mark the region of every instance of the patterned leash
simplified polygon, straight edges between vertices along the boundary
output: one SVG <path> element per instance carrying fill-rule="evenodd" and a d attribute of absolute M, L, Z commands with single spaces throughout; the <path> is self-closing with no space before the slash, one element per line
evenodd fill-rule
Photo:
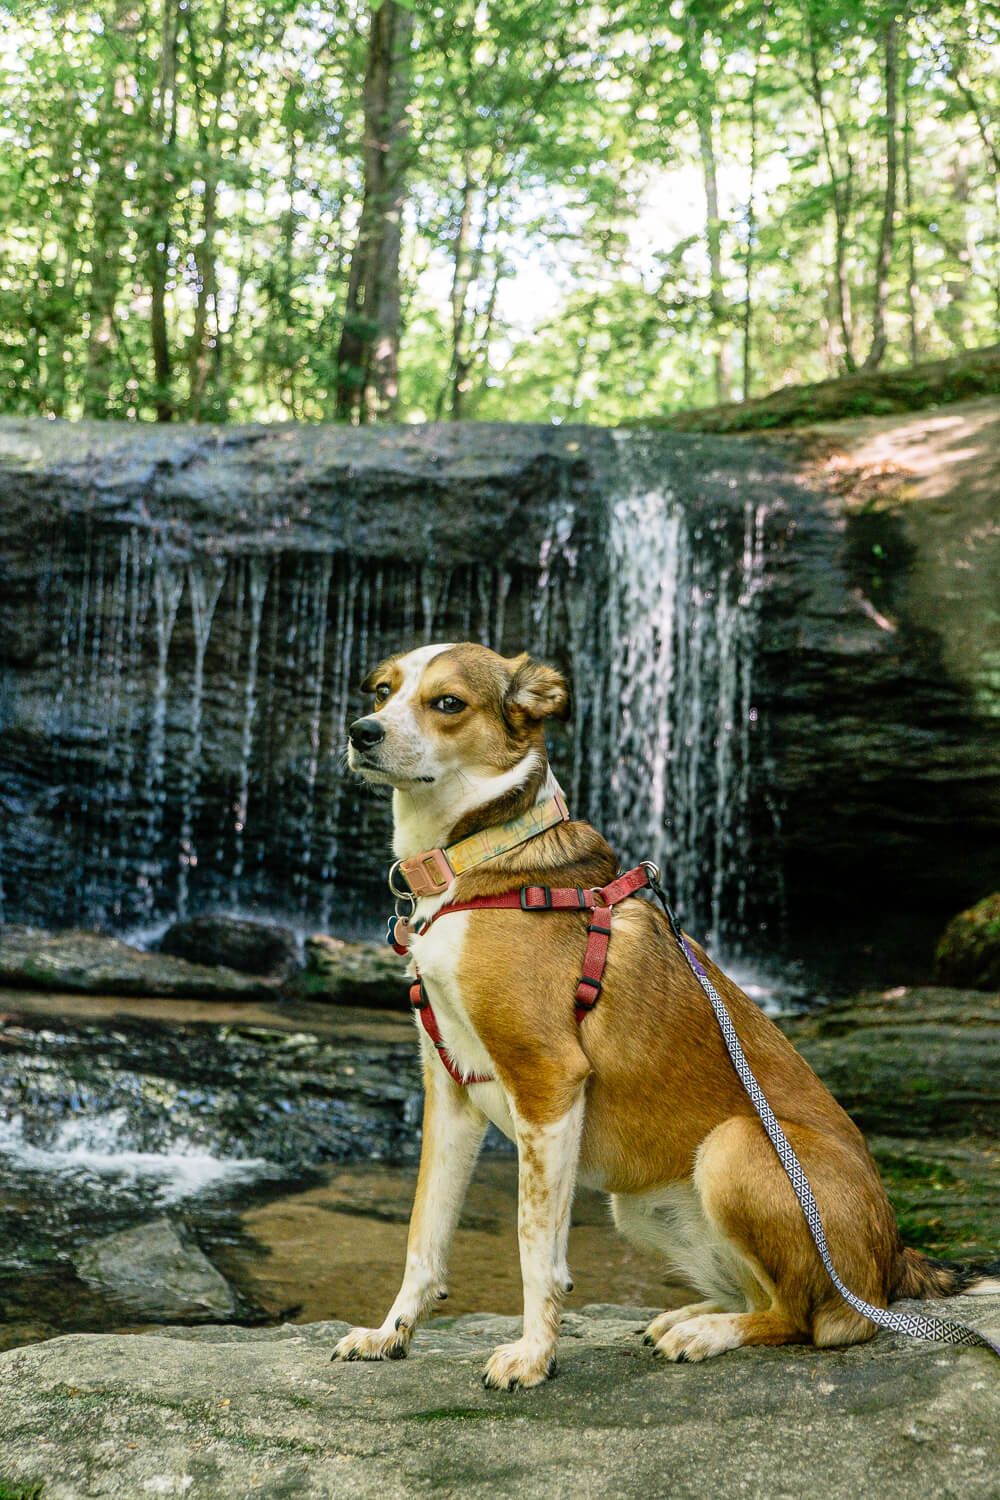
<path fill-rule="evenodd" d="M 1000 1345 L 958 1321 L 929 1318 L 920 1314 L 896 1312 L 874 1306 L 854 1294 L 841 1280 L 832 1261 L 817 1203 L 803 1168 L 783 1131 L 747 1061 L 728 1010 L 681 930 L 660 883 L 658 868 L 644 861 L 651 888 L 664 908 L 675 938 L 712 1008 L 734 1067 L 774 1147 L 783 1168 L 790 1181 L 806 1220 L 813 1240 L 829 1277 L 841 1297 L 860 1314 L 881 1327 L 916 1338 L 987 1348 L 1000 1358 Z"/>

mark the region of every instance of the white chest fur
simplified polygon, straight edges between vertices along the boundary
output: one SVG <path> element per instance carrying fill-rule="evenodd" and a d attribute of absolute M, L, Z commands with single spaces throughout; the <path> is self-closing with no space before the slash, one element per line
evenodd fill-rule
<path fill-rule="evenodd" d="M 413 939 L 411 953 L 427 990 L 442 1038 L 451 1056 L 464 1075 L 495 1073 L 493 1061 L 471 1023 L 463 1000 L 459 978 L 459 964 L 464 955 L 468 937 L 469 913 L 459 912 L 444 916 L 423 935 Z M 513 1139 L 513 1123 L 505 1092 L 499 1083 L 471 1085 L 471 1098 L 502 1133 Z M 441 1066 L 440 1060 L 435 1059 L 435 1066 Z"/>

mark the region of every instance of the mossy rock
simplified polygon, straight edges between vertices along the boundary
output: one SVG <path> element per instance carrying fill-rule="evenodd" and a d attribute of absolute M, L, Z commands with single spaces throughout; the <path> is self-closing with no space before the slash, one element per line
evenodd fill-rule
<path fill-rule="evenodd" d="M 985 990 L 1000 990 L 1000 892 L 996 892 L 953 918 L 939 940 L 935 955 L 935 971 L 937 979 L 945 984 Z"/>

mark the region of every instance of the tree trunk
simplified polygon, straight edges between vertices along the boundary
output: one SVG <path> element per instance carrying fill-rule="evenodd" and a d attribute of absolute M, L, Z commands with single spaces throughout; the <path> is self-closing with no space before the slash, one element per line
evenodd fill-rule
<path fill-rule="evenodd" d="M 212 98 L 211 110 L 207 121 L 202 114 L 202 96 L 198 73 L 193 7 L 188 13 L 188 29 L 191 46 L 191 68 L 203 179 L 202 240 L 193 248 L 197 277 L 197 291 L 193 330 L 188 352 L 189 408 L 193 420 L 218 419 L 224 416 L 225 400 L 223 391 L 211 388 L 210 375 L 219 368 L 213 343 L 217 343 L 219 334 L 216 251 L 218 200 L 218 158 L 223 100 L 226 87 L 229 27 L 228 0 L 223 1 L 217 26 L 218 52 L 209 80 Z M 209 336 L 209 308 L 213 311 L 215 326 L 214 342 Z"/>
<path fill-rule="evenodd" d="M 743 343 L 743 358 L 741 398 L 745 402 L 750 398 L 752 382 L 752 343 L 754 240 L 756 231 L 755 196 L 758 143 L 757 97 L 760 62 L 760 48 L 755 52 L 749 99 L 749 180 L 747 210 L 747 241 L 744 272 Z"/>
<path fill-rule="evenodd" d="M 730 352 L 725 325 L 727 313 L 722 265 L 721 235 L 716 154 L 714 142 L 711 103 L 701 94 L 695 111 L 696 115 L 706 203 L 706 239 L 709 262 L 709 307 L 715 345 L 714 357 L 716 400 L 721 404 L 730 399 L 732 378 Z"/>
<path fill-rule="evenodd" d="M 819 68 L 818 49 L 814 35 L 810 33 L 809 46 L 811 92 L 818 112 L 823 149 L 829 175 L 834 214 L 835 290 L 838 322 L 843 342 L 843 358 L 846 371 L 853 374 L 857 368 L 855 356 L 851 311 L 850 286 L 847 265 L 847 245 L 849 210 L 849 197 L 842 182 L 834 154 Z M 848 150 L 848 173 L 853 166 Z"/>
<path fill-rule="evenodd" d="M 408 139 L 409 52 L 413 25 L 412 13 L 390 0 L 384 0 L 370 18 L 364 97 L 364 198 L 352 258 L 337 363 L 336 410 L 338 417 L 355 421 L 394 416 L 398 398 L 398 354 L 400 327 L 399 267 Z"/>
<path fill-rule="evenodd" d="M 441 416 L 447 403 L 452 419 L 460 418 L 464 375 L 463 364 L 463 349 L 469 281 L 468 240 L 471 226 L 474 185 L 472 181 L 470 153 L 466 150 L 463 154 L 463 182 L 455 235 L 452 244 L 452 282 L 450 296 L 451 320 L 451 355 L 446 381 L 438 404 L 437 415 Z"/>
<path fill-rule="evenodd" d="M 177 15 L 174 0 L 163 0 L 160 71 L 155 121 L 159 150 L 152 183 L 149 233 L 148 268 L 151 295 L 150 324 L 154 377 L 154 406 L 157 422 L 170 422 L 175 415 L 172 388 L 173 371 L 166 308 L 166 299 L 170 257 L 170 210 L 173 176 L 173 154 L 177 130 L 177 101 L 176 76 L 178 41 Z"/>
<path fill-rule="evenodd" d="M 125 67 L 120 64 L 113 69 L 112 86 L 103 91 L 101 103 L 101 124 L 98 172 L 93 201 L 90 286 L 87 302 L 89 323 L 83 397 L 83 416 L 100 418 L 111 415 L 111 394 L 117 337 L 115 317 L 120 281 L 120 257 L 125 238 L 122 204 L 125 193 L 124 165 L 125 143 L 121 120 L 122 107 L 130 89 Z M 112 30 L 121 28 L 124 11 L 120 0 Z"/>
<path fill-rule="evenodd" d="M 886 24 L 884 45 L 885 53 L 884 79 L 886 136 L 886 179 L 875 271 L 872 324 L 872 343 L 864 364 L 864 369 L 877 369 L 884 357 L 887 345 L 885 318 L 889 296 L 891 267 L 894 243 L 897 184 L 897 114 L 898 24 L 894 17 Z"/>
<path fill-rule="evenodd" d="M 912 179 L 912 126 L 910 106 L 910 93 L 907 78 L 908 68 L 904 68 L 903 170 L 904 174 L 904 197 L 907 232 L 907 312 L 909 336 L 909 356 L 911 364 L 917 364 L 919 357 L 919 337 L 917 303 L 917 278 Z"/>

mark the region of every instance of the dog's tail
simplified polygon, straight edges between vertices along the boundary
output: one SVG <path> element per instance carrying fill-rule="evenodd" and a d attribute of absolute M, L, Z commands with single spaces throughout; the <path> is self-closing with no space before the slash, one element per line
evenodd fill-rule
<path fill-rule="evenodd" d="M 903 1246 L 898 1261 L 895 1281 L 891 1293 L 893 1298 L 907 1297 L 930 1298 L 966 1294 L 1000 1293 L 1000 1259 L 984 1264 L 954 1263 L 934 1259 L 915 1249 Z"/>

